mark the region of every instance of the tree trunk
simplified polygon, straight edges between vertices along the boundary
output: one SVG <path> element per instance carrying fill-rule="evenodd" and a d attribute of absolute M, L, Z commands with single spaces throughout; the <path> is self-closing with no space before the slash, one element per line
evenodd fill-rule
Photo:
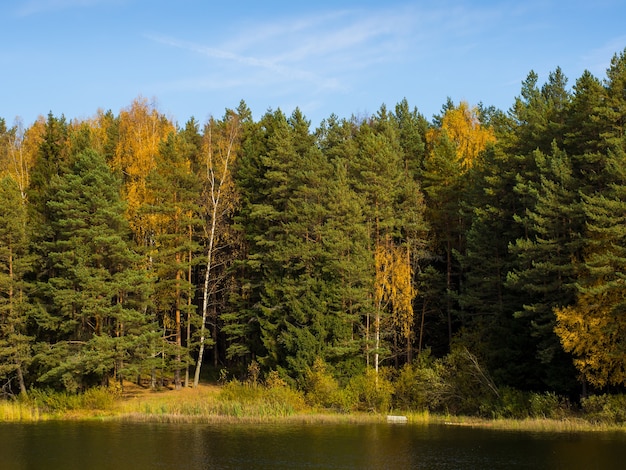
<path fill-rule="evenodd" d="M 188 255 L 188 272 L 189 292 L 187 306 L 187 314 L 186 337 L 186 347 L 189 349 L 191 346 L 191 315 L 193 298 L 192 271 L 192 252 L 193 251 L 189 250 Z M 185 376 L 184 387 L 188 388 L 190 384 L 190 375 L 189 371 L 190 367 L 189 363 L 187 363 L 185 369 Z M 189 230 L 189 237 L 191 242 L 192 234 L 192 229 L 190 225 Z"/>
<path fill-rule="evenodd" d="M 200 374 L 203 358 L 205 345 L 206 325 L 208 305 L 210 272 L 211 273 L 214 236 L 215 232 L 215 222 L 216 208 L 214 208 L 213 215 L 214 216 L 211 230 L 207 260 L 207 265 L 205 275 L 203 290 L 202 316 L 200 332 L 200 344 L 194 377 L 193 387 L 196 388 L 199 383 Z"/>
<path fill-rule="evenodd" d="M 423 342 L 423 336 L 425 320 L 425 316 L 427 303 L 425 299 L 422 306 L 421 320 L 420 323 L 420 332 L 418 346 L 418 359 L 421 354 Z"/>
<path fill-rule="evenodd" d="M 23 396 L 27 396 L 27 391 L 24 380 L 21 364 L 18 364 L 16 371 L 17 372 L 18 382 L 20 390 L 20 392 Z"/>
<path fill-rule="evenodd" d="M 208 235 L 208 245 L 207 260 L 203 290 L 202 315 L 202 320 L 200 330 L 200 345 L 194 377 L 194 388 L 198 386 L 205 346 L 206 336 L 206 324 L 208 312 L 208 302 L 210 294 L 209 288 L 211 272 L 213 268 L 213 257 L 217 226 L 218 211 L 221 207 L 222 190 L 229 176 L 229 166 L 234 144 L 238 134 L 238 123 L 231 122 L 232 127 L 230 129 L 227 146 L 222 162 L 223 166 L 221 176 L 217 182 L 215 171 L 215 165 L 213 159 L 212 138 L 212 134 L 209 130 L 209 151 L 207 163 L 207 180 L 210 185 L 211 225 Z"/>
<path fill-rule="evenodd" d="M 212 332 L 213 346 L 213 355 L 214 353 L 213 364 L 216 370 L 219 364 L 218 343 L 217 339 L 218 339 L 217 335 L 218 329 L 217 327 L 218 323 L 218 319 L 217 306 L 214 302 L 213 309 L 213 313 L 214 323 Z"/>
<path fill-rule="evenodd" d="M 181 374 L 182 356 L 181 352 L 182 348 L 182 330 L 181 321 L 180 298 L 180 289 L 181 271 L 177 269 L 176 278 L 176 293 L 175 322 L 176 359 L 176 366 L 174 376 L 175 389 L 178 390 L 182 389 L 181 382 Z M 180 255 L 177 253 L 176 258 L 177 264 L 180 264 Z"/>
<path fill-rule="evenodd" d="M 376 380 L 378 379 L 379 365 L 379 358 L 380 336 L 380 305 L 376 312 L 375 325 L 375 349 L 374 360 L 375 364 Z"/>
<path fill-rule="evenodd" d="M 452 341 L 452 315 L 451 311 L 452 307 L 451 303 L 450 294 L 452 286 L 452 248 L 451 243 L 452 242 L 448 241 L 447 246 L 447 264 L 446 285 L 447 289 L 446 296 L 446 308 L 447 314 L 448 332 L 449 348 L 451 347 Z"/>

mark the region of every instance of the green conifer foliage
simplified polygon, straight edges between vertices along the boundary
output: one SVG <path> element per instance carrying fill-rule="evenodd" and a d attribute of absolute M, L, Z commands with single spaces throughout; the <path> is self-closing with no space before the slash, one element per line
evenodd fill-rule
<path fill-rule="evenodd" d="M 626 278 L 624 267 L 626 256 L 626 233 L 624 215 L 626 211 L 626 138 L 624 125 L 626 121 L 626 52 L 614 56 L 607 73 L 604 96 L 589 118 L 600 127 L 598 152 L 590 155 L 597 158 L 585 159 L 589 163 L 584 169 L 593 171 L 592 185 L 588 183 L 581 188 L 582 213 L 586 221 L 582 244 L 583 261 L 576 285 L 577 289 L 576 303 L 556 310 L 557 320 L 556 331 L 565 350 L 573 354 L 575 364 L 584 379 L 598 387 L 626 384 L 625 338 L 624 309 L 625 301 L 623 284 Z"/>
<path fill-rule="evenodd" d="M 159 149 L 154 168 L 147 177 L 146 186 L 151 199 L 140 211 L 147 221 L 155 245 L 148 247 L 148 254 L 151 266 L 151 273 L 154 277 L 154 298 L 153 305 L 159 321 L 163 328 L 165 364 L 170 364 L 174 372 L 174 381 L 177 388 L 182 388 L 182 370 L 186 368 L 188 355 L 183 338 L 185 319 L 189 319 L 195 307 L 191 301 L 195 294 L 189 276 L 194 257 L 200 250 L 194 236 L 199 224 L 198 207 L 199 182 L 185 151 L 185 141 L 173 132 Z"/>
<path fill-rule="evenodd" d="M 579 203 L 578 181 L 573 174 L 571 160 L 554 143 L 552 151 L 548 156 L 536 150 L 534 158 L 540 173 L 540 183 L 532 186 L 530 190 L 536 200 L 534 207 L 528 209 L 523 224 L 528 227 L 528 237 L 517 239 L 510 249 L 517 258 L 516 266 L 508 274 L 508 286 L 519 290 L 527 294 L 522 310 L 516 312 L 516 317 L 524 321 L 534 340 L 537 358 L 540 364 L 542 386 L 563 393 L 573 391 L 575 384 L 575 372 L 571 367 L 571 358 L 564 354 L 554 330 L 556 320 L 553 310 L 573 303 L 575 296 L 575 286 L 581 255 L 582 242 L 581 235 L 583 221 Z"/>
<path fill-rule="evenodd" d="M 39 330 L 38 354 L 36 359 L 40 372 L 39 380 L 74 391 L 94 382 L 105 382 L 111 377 L 122 378 L 138 371 L 149 332 L 144 314 L 147 289 L 137 256 L 131 249 L 127 241 L 130 233 L 124 217 L 124 205 L 120 198 L 120 183 L 111 173 L 102 156 L 90 149 L 74 157 L 66 173 L 53 177 L 50 183 L 50 198 L 46 204 L 51 240 L 42 244 L 42 263 L 38 278 L 39 308 L 35 316 Z"/>
<path fill-rule="evenodd" d="M 14 390 L 26 394 L 27 389 L 25 376 L 32 358 L 32 337 L 28 336 L 29 306 L 29 287 L 25 277 L 30 270 L 32 259 L 28 252 L 26 201 L 22 197 L 19 186 L 13 178 L 7 176 L 0 180 L 0 383 L 9 385 L 8 390 Z M 10 383 L 16 381 L 14 389 Z"/>
<path fill-rule="evenodd" d="M 626 209 L 625 205 L 626 187 L 622 184 L 614 188 L 613 194 L 607 195 L 598 194 L 584 198 L 584 210 L 588 219 L 585 252 L 585 261 L 578 283 L 578 296 L 575 304 L 556 310 L 557 318 L 556 330 L 566 351 L 571 352 L 575 358 L 574 362 L 585 380 L 598 387 L 626 384 L 626 344 L 624 340 L 626 329 L 624 310 L 626 303 L 623 286 L 626 276 L 624 265 L 626 258 Z"/>

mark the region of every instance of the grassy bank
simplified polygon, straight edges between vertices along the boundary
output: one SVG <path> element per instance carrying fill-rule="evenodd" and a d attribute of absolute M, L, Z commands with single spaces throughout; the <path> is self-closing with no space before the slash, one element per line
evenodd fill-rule
<path fill-rule="evenodd" d="M 0 422 L 34 422 L 54 419 L 61 420 L 118 420 L 142 422 L 231 423 L 363 423 L 386 422 L 387 413 L 369 412 L 339 412 L 311 406 L 300 392 L 284 387 L 251 386 L 246 384 L 234 383 L 223 386 L 204 385 L 194 389 L 152 391 L 127 383 L 124 390 L 97 388 L 80 395 L 53 392 L 31 391 L 28 397 L 9 401 L 0 401 Z M 516 431 L 545 432 L 626 431 L 624 424 L 593 421 L 580 416 L 570 416 L 559 419 L 537 418 L 513 419 L 500 418 L 492 419 L 434 414 L 428 412 L 410 413 L 396 411 L 391 413 L 405 415 L 410 424 L 433 424 L 453 426 L 464 426 Z"/>
<path fill-rule="evenodd" d="M 164 389 L 160 390 L 149 390 L 127 383 L 123 392 L 115 389 L 97 388 L 80 395 L 57 392 L 31 391 L 28 397 L 15 400 L 0 400 L 0 422 L 31 422 L 55 419 L 66 420 L 113 419 L 140 422 L 332 422 L 373 422 L 385 420 L 385 416 L 374 413 L 338 413 L 313 408 L 306 403 L 303 394 L 287 387 L 268 387 L 234 383 L 224 386 L 203 385 L 195 389 L 191 388 L 179 390 Z"/>
<path fill-rule="evenodd" d="M 589 432 L 626 431 L 626 427 L 622 424 L 593 422 L 581 417 L 573 417 L 560 419 L 544 418 L 535 418 L 513 419 L 506 418 L 488 419 L 462 416 L 446 417 L 440 417 L 436 418 L 438 423 L 453 426 L 465 426 L 507 431 L 546 432 Z"/>

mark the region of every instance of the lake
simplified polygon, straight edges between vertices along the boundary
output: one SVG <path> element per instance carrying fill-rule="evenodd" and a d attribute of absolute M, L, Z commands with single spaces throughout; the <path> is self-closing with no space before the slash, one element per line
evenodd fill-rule
<path fill-rule="evenodd" d="M 490 430 L 456 426 L 396 424 L 275 424 L 268 425 L 208 424 L 163 424 L 104 422 L 41 422 L 32 424 L 0 423 L 0 470 L 80 470 L 207 469 L 522 469 L 626 469 L 626 433 L 538 433 Z"/>

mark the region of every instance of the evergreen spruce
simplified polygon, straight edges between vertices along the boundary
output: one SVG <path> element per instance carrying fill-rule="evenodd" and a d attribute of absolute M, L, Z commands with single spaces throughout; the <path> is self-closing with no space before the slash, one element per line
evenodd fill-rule
<path fill-rule="evenodd" d="M 120 199 L 120 183 L 111 173 L 103 158 L 94 151 L 88 150 L 74 157 L 66 173 L 53 177 L 50 183 L 50 198 L 46 204 L 51 240 L 43 243 L 41 249 L 43 256 L 37 286 L 39 308 L 35 316 L 39 330 L 36 361 L 39 372 L 39 381 L 75 391 L 95 383 L 106 383 L 109 378 L 127 378 L 140 368 L 142 344 L 150 334 L 145 316 L 146 284 L 138 265 L 138 258 L 128 245 L 129 229 L 124 217 L 125 206 Z"/>
<path fill-rule="evenodd" d="M 32 357 L 32 345 L 33 337 L 28 335 L 30 315 L 29 286 L 27 276 L 31 268 L 32 258 L 28 251 L 27 220 L 26 202 L 22 197 L 19 186 L 12 178 L 7 176 L 0 180 L 0 380 L 3 390 L 14 390 L 23 394 L 27 394 L 27 373 Z"/>

